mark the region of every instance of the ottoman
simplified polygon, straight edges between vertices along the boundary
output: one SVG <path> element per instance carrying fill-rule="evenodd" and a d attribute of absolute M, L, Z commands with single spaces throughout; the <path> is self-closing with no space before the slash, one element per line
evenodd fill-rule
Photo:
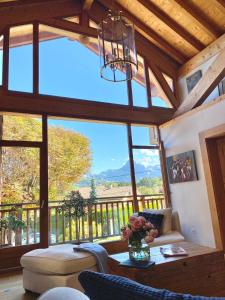
<path fill-rule="evenodd" d="M 74 244 L 62 244 L 43 249 L 37 249 L 27 253 L 21 257 L 21 264 L 23 268 L 23 286 L 25 290 L 31 291 L 40 294 L 54 287 L 68 287 L 75 288 L 83 292 L 83 290 L 78 280 L 79 273 L 84 270 L 90 270 L 97 271 L 96 263 L 96 259 L 91 253 L 83 252 L 73 252 Z"/>

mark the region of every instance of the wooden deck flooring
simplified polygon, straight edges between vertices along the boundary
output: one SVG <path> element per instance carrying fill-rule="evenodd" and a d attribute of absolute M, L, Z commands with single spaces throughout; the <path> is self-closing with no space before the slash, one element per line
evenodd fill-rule
<path fill-rule="evenodd" d="M 0 299 L 3 300 L 34 300 L 38 298 L 38 296 L 34 294 L 29 293 L 25 293 L 22 282 L 22 275 L 21 271 L 16 273 L 12 273 L 1 275 L 0 276 Z"/>

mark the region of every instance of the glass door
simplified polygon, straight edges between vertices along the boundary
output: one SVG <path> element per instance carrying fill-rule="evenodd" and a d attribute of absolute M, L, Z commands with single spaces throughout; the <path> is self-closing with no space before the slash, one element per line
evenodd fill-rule
<path fill-rule="evenodd" d="M 45 149 L 45 143 L 42 137 L 43 126 L 41 117 L 35 117 L 27 115 L 4 115 L 0 115 L 0 209 L 0 250 L 17 248 L 18 246 L 30 249 L 32 244 L 35 248 L 48 245 L 44 243 L 45 240 L 44 236 L 49 234 L 47 229 L 45 234 L 43 224 L 44 220 L 43 216 L 48 214 L 44 200 L 47 200 L 43 191 L 44 187 L 43 179 L 45 157 L 47 157 L 47 149 Z"/>

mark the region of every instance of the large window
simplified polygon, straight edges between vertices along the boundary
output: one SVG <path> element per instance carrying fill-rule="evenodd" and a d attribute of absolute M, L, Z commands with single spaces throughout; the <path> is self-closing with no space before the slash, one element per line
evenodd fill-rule
<path fill-rule="evenodd" d="M 39 90 L 41 94 L 46 94 L 50 95 L 61 96 L 86 100 L 94 100 L 102 102 L 107 102 L 128 105 L 128 99 L 126 82 L 122 82 L 114 83 L 103 80 L 100 76 L 100 64 L 98 54 L 98 47 L 97 40 L 89 37 L 81 37 L 77 34 L 73 34 L 69 36 L 62 35 L 60 31 L 42 25 L 40 28 L 40 42 L 39 46 L 40 56 L 40 88 Z M 49 39 L 45 38 L 49 35 Z"/>

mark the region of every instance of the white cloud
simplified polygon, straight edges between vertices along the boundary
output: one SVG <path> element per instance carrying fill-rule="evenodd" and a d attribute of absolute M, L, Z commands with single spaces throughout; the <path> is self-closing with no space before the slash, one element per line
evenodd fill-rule
<path fill-rule="evenodd" d="M 158 151 L 153 150 L 149 149 L 142 149 L 138 151 L 135 151 L 134 154 L 134 158 L 135 162 L 136 162 L 145 166 L 145 167 L 159 165 L 160 163 L 158 152 Z"/>

